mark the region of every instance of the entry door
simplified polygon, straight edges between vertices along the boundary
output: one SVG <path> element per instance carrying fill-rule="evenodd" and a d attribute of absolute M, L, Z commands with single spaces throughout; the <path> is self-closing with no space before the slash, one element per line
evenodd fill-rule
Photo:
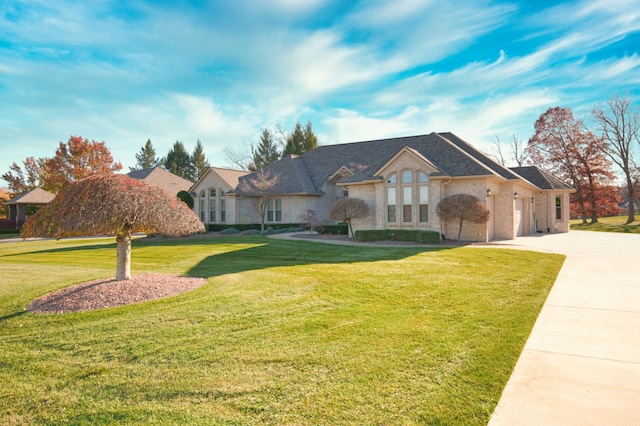
<path fill-rule="evenodd" d="M 490 218 L 488 224 L 488 240 L 490 241 L 495 238 L 495 197 L 489 196 L 487 199 L 487 206 L 490 212 Z"/>

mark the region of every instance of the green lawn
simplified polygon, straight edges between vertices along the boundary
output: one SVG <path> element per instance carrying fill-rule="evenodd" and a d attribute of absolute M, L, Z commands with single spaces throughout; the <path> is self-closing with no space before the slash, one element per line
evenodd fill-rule
<path fill-rule="evenodd" d="M 23 306 L 40 295 L 78 282 L 115 275 L 115 244 L 109 240 L 51 241 L 0 244 L 0 424 L 258 424 L 436 424 L 484 425 L 488 421 L 564 258 L 559 255 L 490 248 L 454 248 L 438 250 L 412 247 L 359 247 L 267 239 L 259 236 L 156 241 L 134 240 L 132 273 L 149 271 L 209 277 L 208 285 L 182 295 L 134 305 L 82 313 L 47 315 L 24 313 Z"/>
<path fill-rule="evenodd" d="M 622 216 L 606 217 L 598 218 L 598 223 L 592 224 L 591 223 L 583 224 L 581 219 L 575 219 L 571 220 L 571 229 L 592 231 L 607 232 L 636 233 L 640 233 L 640 214 L 636 214 L 636 220 L 630 224 L 626 224 L 628 217 L 627 215 Z"/>

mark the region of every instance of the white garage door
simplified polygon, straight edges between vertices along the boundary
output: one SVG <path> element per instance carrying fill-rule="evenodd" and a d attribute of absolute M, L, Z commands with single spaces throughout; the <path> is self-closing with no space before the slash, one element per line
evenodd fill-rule
<path fill-rule="evenodd" d="M 516 236 L 524 236 L 524 200 L 521 198 L 515 200 L 514 223 L 515 228 L 516 226 Z"/>

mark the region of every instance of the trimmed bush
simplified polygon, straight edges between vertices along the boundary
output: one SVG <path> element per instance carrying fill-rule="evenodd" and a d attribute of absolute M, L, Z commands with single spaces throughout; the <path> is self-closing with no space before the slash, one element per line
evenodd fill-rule
<path fill-rule="evenodd" d="M 348 231 L 348 224 L 346 223 L 340 223 L 336 224 L 332 224 L 324 225 L 323 224 L 321 234 L 332 234 L 347 235 Z"/>
<path fill-rule="evenodd" d="M 364 230 L 356 231 L 355 236 L 355 240 L 359 242 L 384 241 L 409 241 L 427 244 L 440 243 L 440 234 L 436 231 L 400 229 L 387 229 L 385 230 Z"/>
<path fill-rule="evenodd" d="M 222 230 L 219 232 L 223 235 L 240 233 L 241 231 L 238 229 L 234 227 L 230 227 Z"/>
<path fill-rule="evenodd" d="M 258 224 L 207 224 L 206 227 L 209 232 L 220 232 L 228 228 L 234 228 L 239 231 L 256 230 L 260 231 L 262 225 Z M 294 223 L 270 223 L 265 225 L 275 231 L 283 229 L 298 228 L 300 224 Z"/>

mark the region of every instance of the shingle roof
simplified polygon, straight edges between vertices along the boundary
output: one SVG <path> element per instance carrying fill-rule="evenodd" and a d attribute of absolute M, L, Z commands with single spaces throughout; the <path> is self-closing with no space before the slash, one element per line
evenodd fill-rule
<path fill-rule="evenodd" d="M 36 188 L 26 193 L 16 197 L 11 200 L 5 202 L 5 205 L 14 204 L 47 204 L 52 201 L 55 197 L 55 195 L 41 188 Z"/>
<path fill-rule="evenodd" d="M 559 179 L 545 171 L 535 166 L 526 166 L 524 167 L 514 167 L 510 168 L 513 172 L 542 189 L 547 189 L 570 190 L 574 188 Z"/>
<path fill-rule="evenodd" d="M 134 171 L 127 174 L 129 177 L 143 181 L 152 186 L 160 187 L 172 195 L 176 195 L 179 191 L 188 191 L 194 182 L 185 179 L 159 167 L 155 167 L 153 168 Z"/>
<path fill-rule="evenodd" d="M 518 179 L 518 177 L 451 133 L 433 133 L 426 135 L 394 138 L 352 143 L 320 146 L 300 156 L 288 156 L 270 165 L 266 169 L 280 176 L 280 182 L 274 192 L 283 194 L 290 193 L 322 194 L 320 189 L 327 179 L 342 167 L 348 168 L 354 173 L 341 181 L 342 183 L 361 182 L 380 178 L 374 174 L 382 167 L 398 152 L 404 147 L 408 147 L 430 161 L 439 170 L 430 175 L 455 177 L 466 176 L 500 176 L 507 179 Z"/>

